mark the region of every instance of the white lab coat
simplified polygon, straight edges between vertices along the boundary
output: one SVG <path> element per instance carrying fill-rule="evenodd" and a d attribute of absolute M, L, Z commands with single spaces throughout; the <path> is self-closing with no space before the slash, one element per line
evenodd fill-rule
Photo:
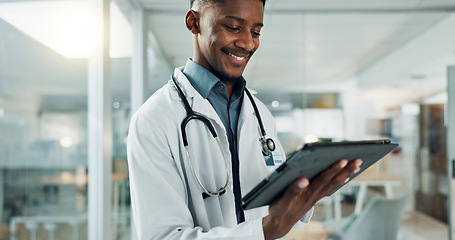
<path fill-rule="evenodd" d="M 262 218 L 268 213 L 267 206 L 245 211 L 245 222 L 238 225 L 236 219 L 234 197 L 232 189 L 232 172 L 230 151 L 224 126 L 211 104 L 194 89 L 180 69 L 175 69 L 174 75 L 193 110 L 207 117 L 212 123 L 220 139 L 221 149 L 204 124 L 197 120 L 190 121 L 186 128 L 192 165 L 206 188 L 212 192 L 224 186 L 226 179 L 225 157 L 228 161 L 228 168 L 231 188 L 222 196 L 203 199 L 201 195 L 203 191 L 196 180 L 184 148 L 180 125 L 187 113 L 181 100 L 171 81 L 150 97 L 132 117 L 128 139 L 128 159 L 133 215 L 139 239 L 249 239 L 263 239 Z M 238 143 L 241 191 L 244 196 L 276 167 L 266 166 L 259 141 L 260 134 L 256 117 L 251 102 L 244 96 L 238 126 Z M 277 138 L 273 119 L 267 107 L 255 98 L 268 136 L 273 138 L 277 146 L 273 153 L 275 161 L 285 160 L 284 152 Z M 181 157 L 185 165 L 190 190 L 187 189 L 181 165 Z M 311 210 L 303 220 L 307 222 L 311 216 Z"/>

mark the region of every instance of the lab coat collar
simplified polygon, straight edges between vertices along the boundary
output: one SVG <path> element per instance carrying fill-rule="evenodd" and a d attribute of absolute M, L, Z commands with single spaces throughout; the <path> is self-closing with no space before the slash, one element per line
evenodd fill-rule
<path fill-rule="evenodd" d="M 193 111 L 197 112 L 205 116 L 210 119 L 214 120 L 220 127 L 224 129 L 224 125 L 214 109 L 208 100 L 203 98 L 191 84 L 182 71 L 184 67 L 180 67 L 175 69 L 174 74 L 175 79 L 178 83 L 180 87 L 185 95 Z M 171 79 L 170 84 L 172 89 L 171 92 L 171 98 L 177 101 L 181 101 L 180 97 L 175 89 Z"/>

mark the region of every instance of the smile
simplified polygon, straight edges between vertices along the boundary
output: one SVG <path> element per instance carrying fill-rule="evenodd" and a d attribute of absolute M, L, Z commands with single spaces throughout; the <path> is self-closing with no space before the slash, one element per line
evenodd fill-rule
<path fill-rule="evenodd" d="M 243 61 L 245 60 L 253 54 L 251 53 L 246 52 L 244 53 L 240 53 L 242 52 L 236 53 L 241 55 L 243 56 L 239 56 L 233 53 L 232 53 L 226 49 L 222 49 L 220 50 L 229 56 L 237 61 Z"/>
<path fill-rule="evenodd" d="M 237 60 L 241 61 L 245 59 L 245 57 L 240 57 L 235 55 L 231 53 L 227 53 L 228 55 L 236 59 Z"/>

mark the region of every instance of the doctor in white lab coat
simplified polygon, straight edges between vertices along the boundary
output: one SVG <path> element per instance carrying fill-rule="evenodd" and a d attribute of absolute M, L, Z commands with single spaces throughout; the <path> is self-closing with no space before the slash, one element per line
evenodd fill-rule
<path fill-rule="evenodd" d="M 211 122 L 219 138 L 214 138 L 203 121 L 191 120 L 186 127 L 188 147 L 184 147 L 182 136 L 181 122 L 188 115 L 172 81 L 171 81 L 152 95 L 132 117 L 128 139 L 128 162 L 133 215 L 139 239 L 275 239 L 283 236 L 299 221 L 305 222 L 309 221 L 314 204 L 332 190 L 342 185 L 345 180 L 359 169 L 360 160 L 347 164 L 347 160 L 342 160 L 311 183 L 306 179 L 300 179 L 291 185 L 281 197 L 270 206 L 245 211 L 245 221 L 238 225 L 232 188 L 233 178 L 230 149 L 225 127 L 210 102 L 199 94 L 183 73 L 181 67 L 174 71 L 173 76 L 193 111 L 201 114 Z M 194 45 L 194 61 L 220 78 L 226 85 L 229 93 L 230 82 L 222 79 L 240 77 L 251 55 L 259 47 L 259 34 L 262 24 L 264 0 L 231 0 L 222 2 L 195 0 L 185 19 L 187 27 L 193 35 Z M 259 139 L 261 135 L 254 110 L 249 99 L 244 96 L 238 120 L 237 138 L 240 186 L 243 196 L 285 160 L 284 151 L 277 138 L 273 118 L 265 106 L 258 99 L 254 99 L 262 118 L 267 137 L 275 140 L 276 148 L 273 152 L 274 166 L 268 166 L 262 153 Z M 202 198 L 203 191 L 198 179 L 208 191 L 214 192 L 227 185 L 225 193 L 219 196 Z"/>
<path fill-rule="evenodd" d="M 225 185 L 227 175 L 226 171 L 231 172 L 230 152 L 224 126 L 211 104 L 193 88 L 179 68 L 174 71 L 175 78 L 185 94 L 193 110 L 208 118 L 214 126 L 221 144 L 221 148 L 202 122 L 191 120 L 187 126 L 188 148 L 191 159 L 187 156 L 183 143 L 180 125 L 187 113 L 179 96 L 171 81 L 149 98 L 132 119 L 128 140 L 129 162 L 133 212 L 140 239 L 178 239 L 263 239 L 262 218 L 267 215 L 267 207 L 259 208 L 245 211 L 245 223 L 237 225 L 232 187 L 232 174 L 229 174 L 229 183 L 226 193 L 218 197 L 201 198 L 203 191 L 196 179 L 191 166 L 200 178 L 204 186 L 210 191 L 215 191 Z M 259 126 L 250 101 L 244 96 L 238 126 L 239 166 L 240 180 L 243 193 L 247 193 L 285 159 L 284 152 L 276 136 L 275 126 L 271 114 L 259 100 L 255 99 L 268 137 L 273 138 L 277 146 L 272 153 L 276 166 L 267 166 L 261 150 Z M 185 164 L 189 190 L 186 183 L 181 162 Z M 304 219 L 308 221 L 311 214 L 310 212 Z"/>

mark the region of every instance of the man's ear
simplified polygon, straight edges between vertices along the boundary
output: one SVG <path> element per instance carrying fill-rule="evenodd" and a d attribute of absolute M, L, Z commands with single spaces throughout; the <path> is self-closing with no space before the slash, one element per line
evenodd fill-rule
<path fill-rule="evenodd" d="M 198 34 L 199 32 L 199 17 L 198 12 L 197 12 L 193 10 L 189 10 L 186 15 L 185 20 L 186 25 L 187 29 L 193 33 L 194 34 Z"/>

